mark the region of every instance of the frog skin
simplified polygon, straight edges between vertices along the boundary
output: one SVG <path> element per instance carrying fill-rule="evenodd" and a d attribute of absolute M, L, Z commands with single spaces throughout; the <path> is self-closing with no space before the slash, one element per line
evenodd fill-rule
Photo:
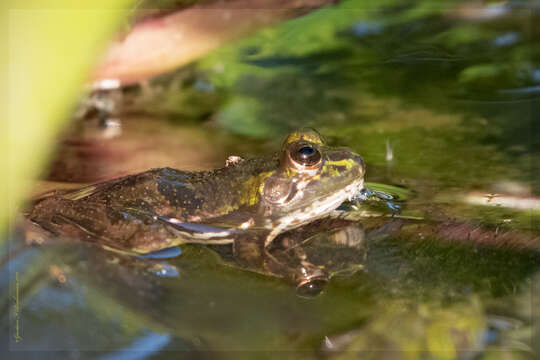
<path fill-rule="evenodd" d="M 347 148 L 335 148 L 327 146 L 318 132 L 310 128 L 292 132 L 286 139 L 280 153 L 270 156 L 243 160 L 236 157 L 223 168 L 211 171 L 190 172 L 167 168 L 160 168 L 92 185 L 73 191 L 56 191 L 37 200 L 26 215 L 29 220 L 55 236 L 90 241 L 109 248 L 136 254 L 143 254 L 187 243 L 218 244 L 233 244 L 234 254 L 247 265 L 258 266 L 262 260 L 261 254 L 279 234 L 328 216 L 344 201 L 353 198 L 363 189 L 365 166 L 361 157 Z"/>

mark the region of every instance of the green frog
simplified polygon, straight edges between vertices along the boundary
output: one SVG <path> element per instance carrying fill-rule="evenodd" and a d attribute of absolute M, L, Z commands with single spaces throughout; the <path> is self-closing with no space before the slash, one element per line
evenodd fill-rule
<path fill-rule="evenodd" d="M 348 149 L 327 146 L 318 132 L 312 129 L 303 129 L 288 134 L 279 153 L 265 157 L 246 159 L 231 157 L 224 168 L 210 171 L 190 172 L 167 168 L 152 169 L 144 172 L 92 185 L 73 191 L 57 191 L 37 199 L 27 215 L 29 220 L 56 236 L 79 239 L 97 243 L 102 246 L 133 254 L 146 254 L 185 243 L 220 244 L 233 244 L 233 252 L 239 262 L 250 267 L 259 267 L 265 260 L 263 255 L 278 235 L 328 216 L 345 201 L 356 197 L 364 188 L 365 164 L 359 155 Z"/>

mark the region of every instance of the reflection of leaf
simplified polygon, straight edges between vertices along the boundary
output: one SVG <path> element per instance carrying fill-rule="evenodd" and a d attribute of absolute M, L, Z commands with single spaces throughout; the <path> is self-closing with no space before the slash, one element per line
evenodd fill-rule
<path fill-rule="evenodd" d="M 411 191 L 405 188 L 396 186 L 378 183 L 366 182 L 365 186 L 374 192 L 382 192 L 390 195 L 401 201 L 408 199 L 411 195 Z"/>
<path fill-rule="evenodd" d="M 493 78 L 500 75 L 504 70 L 500 65 L 492 64 L 479 64 L 477 65 L 471 66 L 463 70 L 460 76 L 460 81 L 466 83 L 480 80 L 485 79 Z"/>
<path fill-rule="evenodd" d="M 39 173 L 48 156 L 54 149 L 54 140 L 67 119 L 69 109 L 78 95 L 87 70 L 91 65 L 100 46 L 115 24 L 125 13 L 121 11 L 111 11 L 127 4 L 129 0 L 104 0 L 92 1 L 90 8 L 87 1 L 54 1 L 55 9 L 63 10 L 44 9 L 41 2 L 27 0 L 22 1 L 3 3 L 1 7 L 6 10 L 11 8 L 24 9 L 10 11 L 8 32 L 10 36 L 8 56 L 4 52 L 0 58 L 9 59 L 9 71 L 9 81 L 2 81 L 9 85 L 9 103 L 1 105 L 2 109 L 7 109 L 9 130 L 1 132 L 8 138 L 1 141 L 0 153 L 4 154 L 0 166 L 6 175 L 1 177 L 0 187 L 6 195 L 1 199 L 0 218 L 0 232 L 2 232 L 9 217 L 15 213 L 21 202 L 32 186 L 32 181 Z"/>

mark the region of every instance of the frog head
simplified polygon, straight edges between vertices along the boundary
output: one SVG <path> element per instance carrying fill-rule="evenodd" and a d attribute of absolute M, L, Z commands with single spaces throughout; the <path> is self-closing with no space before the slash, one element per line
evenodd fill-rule
<path fill-rule="evenodd" d="M 338 207 L 341 203 L 357 194 L 363 187 L 364 183 L 365 165 L 361 157 L 349 149 L 331 147 L 327 146 L 319 133 L 312 129 L 302 129 L 289 134 L 283 144 L 279 158 L 279 164 L 277 170 L 267 177 L 260 187 L 261 203 L 267 227 L 277 234 L 325 216 Z"/>

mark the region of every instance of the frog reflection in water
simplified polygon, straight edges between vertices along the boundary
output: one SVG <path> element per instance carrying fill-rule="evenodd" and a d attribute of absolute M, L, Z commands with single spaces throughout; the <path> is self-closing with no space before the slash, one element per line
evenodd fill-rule
<path fill-rule="evenodd" d="M 234 259 L 250 269 L 275 269 L 279 260 L 271 256 L 268 250 L 278 235 L 328 216 L 343 202 L 354 197 L 363 189 L 365 166 L 361 157 L 348 149 L 328 147 L 317 132 L 308 128 L 291 133 L 285 140 L 281 152 L 272 156 L 230 162 L 222 169 L 200 172 L 189 172 L 166 168 L 155 169 L 79 189 L 74 191 L 56 192 L 38 199 L 28 214 L 30 220 L 56 236 L 76 238 L 97 243 L 104 246 L 136 254 L 145 254 L 185 243 L 220 244 L 233 244 Z M 317 270 L 309 271 L 309 263 L 300 261 L 295 271 L 307 274 L 300 281 L 298 276 L 285 275 L 299 284 L 317 276 Z"/>

